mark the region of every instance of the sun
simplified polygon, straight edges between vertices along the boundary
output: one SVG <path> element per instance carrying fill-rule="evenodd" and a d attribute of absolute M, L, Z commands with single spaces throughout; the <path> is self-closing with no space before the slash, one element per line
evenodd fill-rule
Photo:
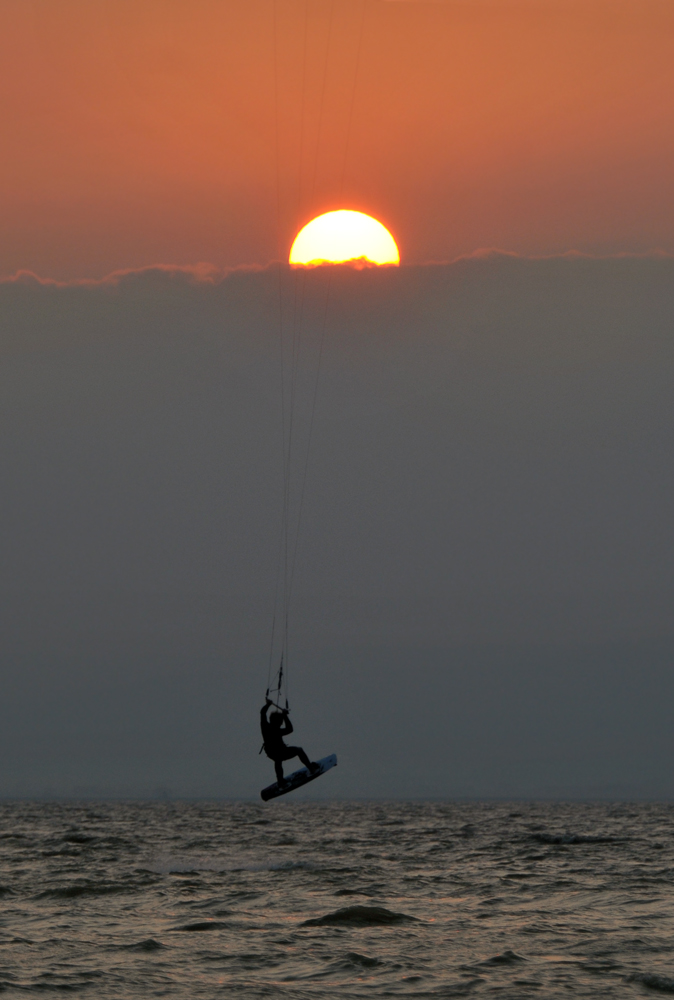
<path fill-rule="evenodd" d="M 346 210 L 339 210 L 326 213 L 315 218 L 300 231 L 291 248 L 289 260 L 291 265 L 314 265 L 362 260 L 377 265 L 398 265 L 400 261 L 397 245 L 388 230 L 377 220 L 361 212 Z"/>

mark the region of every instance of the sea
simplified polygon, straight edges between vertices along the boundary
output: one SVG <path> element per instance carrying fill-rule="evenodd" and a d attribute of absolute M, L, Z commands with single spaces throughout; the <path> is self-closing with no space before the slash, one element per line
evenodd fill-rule
<path fill-rule="evenodd" d="M 12 996 L 79 995 L 95 998 L 226 997 L 319 1000 L 326 998 L 636 998 L 674 993 L 674 806 L 665 804 L 292 801 L 291 797 L 274 802 L 6 802 L 0 805 L 0 990 Z"/>

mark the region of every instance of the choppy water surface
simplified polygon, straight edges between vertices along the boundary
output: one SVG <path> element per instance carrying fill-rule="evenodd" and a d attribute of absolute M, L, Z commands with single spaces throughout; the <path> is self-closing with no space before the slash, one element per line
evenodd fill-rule
<path fill-rule="evenodd" d="M 0 988 L 11 993 L 65 991 L 105 997 L 234 995 L 249 998 L 504 997 L 635 997 L 674 992 L 674 807 L 654 805 L 510 805 L 432 803 L 359 803 L 313 804 L 288 801 L 274 804 L 5 804 L 0 807 L 1 897 Z"/>

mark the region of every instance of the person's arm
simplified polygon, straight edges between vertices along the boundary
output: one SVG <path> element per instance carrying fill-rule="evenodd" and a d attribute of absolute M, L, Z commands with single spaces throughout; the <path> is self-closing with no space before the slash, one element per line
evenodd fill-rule
<path fill-rule="evenodd" d="M 283 710 L 284 720 L 284 727 L 281 734 L 285 736 L 290 734 L 295 730 L 288 716 L 287 710 Z"/>
<path fill-rule="evenodd" d="M 265 734 L 265 729 L 268 723 L 267 714 L 268 709 L 272 703 L 267 697 L 264 705 L 260 711 L 260 722 L 263 735 Z"/>

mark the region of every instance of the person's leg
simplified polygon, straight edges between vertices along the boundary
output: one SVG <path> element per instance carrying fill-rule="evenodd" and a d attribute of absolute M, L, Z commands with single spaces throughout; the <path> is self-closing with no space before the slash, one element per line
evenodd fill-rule
<path fill-rule="evenodd" d="M 301 746 L 296 748 L 294 748 L 302 764 L 309 770 L 313 772 L 320 766 L 317 763 L 310 761 L 308 757 Z"/>
<path fill-rule="evenodd" d="M 284 776 L 282 762 L 280 759 L 274 759 L 274 766 L 278 784 L 280 785 L 284 783 Z"/>
<path fill-rule="evenodd" d="M 285 749 L 283 756 L 283 760 L 291 759 L 298 756 L 302 764 L 312 772 L 316 770 L 319 765 L 310 761 L 302 747 L 290 746 Z"/>

